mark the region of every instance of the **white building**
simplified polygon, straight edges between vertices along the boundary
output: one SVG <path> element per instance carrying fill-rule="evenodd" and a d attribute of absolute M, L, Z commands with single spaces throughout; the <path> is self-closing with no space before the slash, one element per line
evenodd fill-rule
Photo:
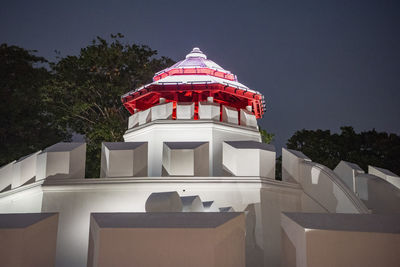
<path fill-rule="evenodd" d="M 86 145 L 78 143 L 60 143 L 6 165 L 0 169 L 0 233 L 12 224 L 11 215 L 15 213 L 59 213 L 54 266 L 127 266 L 136 262 L 137 266 L 156 266 L 162 262 L 164 266 L 261 266 L 316 266 L 307 256 L 307 235 L 300 236 L 309 229 L 333 229 L 340 224 L 346 225 L 346 221 L 336 217 L 333 225 L 326 226 L 323 215 L 307 217 L 307 213 L 350 213 L 355 215 L 349 227 L 341 229 L 345 236 L 355 231 L 368 232 L 382 232 L 376 227 L 382 219 L 371 215 L 360 217 L 354 214 L 386 213 L 392 214 L 385 219 L 390 227 L 390 237 L 383 236 L 383 241 L 365 257 L 389 258 L 385 266 L 399 266 L 400 258 L 390 250 L 381 249 L 385 244 L 400 247 L 400 229 L 393 226 L 399 220 L 400 204 L 399 177 L 391 172 L 370 166 L 369 175 L 354 164 L 342 162 L 333 170 L 312 161 L 300 152 L 282 149 L 282 182 L 275 179 L 275 147 L 262 143 L 256 121 L 265 111 L 263 95 L 238 82 L 236 76 L 207 58 L 199 49 L 195 48 L 184 60 L 165 70 L 156 74 L 152 83 L 128 93 L 122 97 L 123 103 L 132 114 L 122 143 L 103 143 L 100 179 L 84 179 Z M 323 262 L 324 256 L 318 262 L 331 267 L 333 257 L 326 257 L 330 262 Z M 15 256 L 0 252 L 5 261 Z M 359 229 L 365 220 L 370 227 Z M 0 246 L 7 246 L 7 240 L 2 238 Z M 141 247 L 152 248 L 135 253 Z M 146 211 L 159 213 L 131 214 Z M 164 249 L 168 249 L 169 255 L 163 255 Z M 358 250 L 352 259 L 360 257 Z"/>

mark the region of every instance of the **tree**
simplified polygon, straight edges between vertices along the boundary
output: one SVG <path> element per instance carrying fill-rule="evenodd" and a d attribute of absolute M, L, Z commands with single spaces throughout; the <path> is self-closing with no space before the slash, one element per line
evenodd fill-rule
<path fill-rule="evenodd" d="M 270 143 L 273 141 L 275 135 L 273 133 L 269 133 L 264 129 L 261 128 L 261 126 L 259 126 L 259 130 L 262 142 L 265 143 L 269 144 Z"/>
<path fill-rule="evenodd" d="M 126 129 L 129 114 L 121 103 L 121 95 L 150 82 L 154 73 L 175 63 L 167 57 L 155 58 L 158 52 L 144 45 L 128 44 L 122 44 L 123 34 L 111 35 L 111 43 L 99 37 L 92 41 L 91 45 L 81 49 L 79 56 L 69 56 L 62 58 L 56 63 L 51 65 L 53 74 L 52 78 L 44 88 L 43 96 L 49 109 L 56 115 L 58 124 L 77 133 L 84 135 L 87 143 L 87 158 L 86 177 L 98 177 L 99 173 L 101 142 L 113 142 L 122 141 L 123 134 Z"/>
<path fill-rule="evenodd" d="M 0 98 L 2 103 L 0 106 L 0 166 L 31 153 L 63 140 L 68 140 L 69 134 L 55 124 L 54 116 L 45 109 L 41 97 L 41 88 L 47 81 L 50 77 L 50 72 L 44 67 L 47 63 L 46 59 L 34 55 L 34 51 L 29 51 L 16 46 L 10 46 L 6 44 L 0 44 Z"/>
<path fill-rule="evenodd" d="M 372 165 L 388 169 L 395 173 L 400 174 L 400 136 L 383 132 L 377 132 L 375 129 L 359 133 L 356 133 L 352 127 L 341 127 L 341 134 L 333 134 L 328 130 L 304 130 L 298 131 L 287 141 L 287 148 L 301 151 L 314 161 L 322 164 L 332 169 L 336 167 L 340 160 L 344 160 L 358 164 L 362 168 L 367 171 L 368 165 Z"/>

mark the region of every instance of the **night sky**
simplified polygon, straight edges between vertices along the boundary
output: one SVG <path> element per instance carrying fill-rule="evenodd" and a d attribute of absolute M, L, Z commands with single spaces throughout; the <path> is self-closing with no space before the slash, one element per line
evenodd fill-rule
<path fill-rule="evenodd" d="M 359 131 L 373 129 L 400 134 L 400 1 L 320 1 L 187 1 L 63 1 L 14 1 L 1 2 L 0 13 L 0 42 L 21 46 L 25 48 L 38 50 L 37 54 L 55 60 L 54 50 L 59 50 L 63 56 L 79 53 L 80 48 L 87 46 L 95 36 L 105 37 L 119 32 L 125 35 L 128 41 L 147 45 L 164 55 L 180 61 L 193 47 L 198 46 L 210 59 L 237 75 L 240 82 L 264 94 L 267 102 L 267 111 L 260 124 L 269 131 L 276 134 L 277 151 L 297 129 L 329 129 L 337 133 L 340 126 L 349 125 Z"/>

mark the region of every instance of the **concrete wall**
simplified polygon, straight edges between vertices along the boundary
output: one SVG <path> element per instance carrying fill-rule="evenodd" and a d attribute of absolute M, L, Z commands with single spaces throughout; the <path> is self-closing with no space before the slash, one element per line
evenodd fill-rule
<path fill-rule="evenodd" d="M 339 177 L 330 169 L 320 164 L 312 162 L 312 161 L 299 151 L 295 151 L 283 148 L 282 151 L 282 172 L 283 180 L 288 181 L 295 181 L 300 184 L 305 193 L 316 202 L 325 209 L 330 212 L 351 213 L 368 213 L 368 209 L 365 205 Z"/>
<path fill-rule="evenodd" d="M 210 176 L 225 176 L 222 166 L 222 145 L 223 141 L 246 141 L 251 140 L 260 142 L 261 140 L 259 132 L 256 129 L 223 123 L 205 120 L 193 120 L 185 121 L 175 120 L 173 121 L 159 120 L 147 124 L 143 127 L 138 127 L 130 129 L 125 133 L 124 138 L 125 142 L 148 142 L 148 176 L 161 176 L 162 172 L 162 162 L 163 142 L 209 142 L 209 164 Z"/>

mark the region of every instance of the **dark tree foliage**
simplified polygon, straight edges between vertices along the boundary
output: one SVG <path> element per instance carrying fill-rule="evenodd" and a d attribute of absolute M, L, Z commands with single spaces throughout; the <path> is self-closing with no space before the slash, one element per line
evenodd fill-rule
<path fill-rule="evenodd" d="M 1 101 L 0 108 L 0 166 L 26 155 L 68 138 L 68 133 L 56 125 L 53 114 L 49 113 L 43 105 L 41 98 L 41 88 L 51 76 L 48 70 L 44 67 L 47 62 L 44 58 L 33 55 L 35 51 L 29 51 L 16 46 L 9 46 L 6 44 L 0 44 L 0 97 Z"/>
<path fill-rule="evenodd" d="M 107 42 L 104 38 L 97 37 L 88 47 L 81 49 L 79 56 L 68 56 L 60 59 L 56 64 L 52 64 L 52 78 L 44 88 L 43 96 L 49 109 L 56 115 L 58 124 L 77 133 L 84 135 L 87 143 L 87 156 L 86 177 L 99 177 L 101 143 L 122 141 L 124 132 L 127 127 L 127 119 L 129 115 L 121 103 L 121 95 L 131 90 L 151 82 L 154 73 L 173 64 L 172 60 L 166 57 L 156 58 L 157 52 L 144 45 L 128 44 L 122 44 L 122 34 L 111 35 L 111 42 Z"/>
<path fill-rule="evenodd" d="M 352 127 L 341 127 L 341 134 L 333 134 L 328 130 L 304 130 L 298 131 L 287 141 L 287 148 L 292 149 L 299 150 L 316 162 L 323 164 L 332 169 L 342 160 L 352 162 L 357 164 L 367 172 L 368 165 L 372 165 L 388 169 L 397 174 L 400 174 L 400 136 L 395 134 L 391 134 L 384 132 L 377 132 L 375 129 L 359 133 L 356 133 Z"/>
<path fill-rule="evenodd" d="M 265 143 L 269 144 L 273 141 L 275 134 L 271 133 L 269 133 L 264 129 L 261 128 L 261 126 L 259 126 L 259 130 L 262 142 Z"/>

